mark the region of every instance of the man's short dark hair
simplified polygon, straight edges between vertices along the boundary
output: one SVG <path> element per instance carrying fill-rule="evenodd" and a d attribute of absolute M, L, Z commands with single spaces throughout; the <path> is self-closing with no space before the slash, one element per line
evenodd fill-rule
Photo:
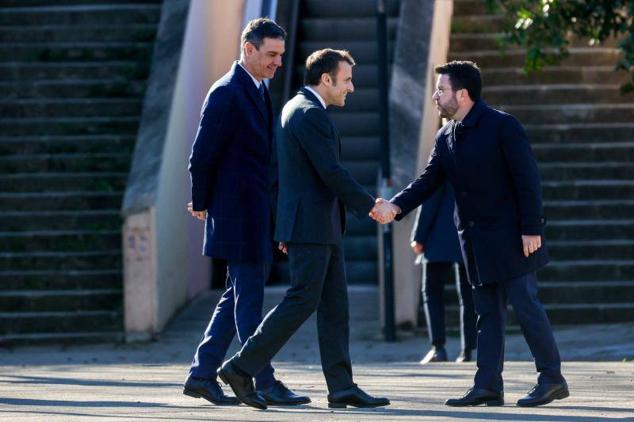
<path fill-rule="evenodd" d="M 241 36 L 241 45 L 248 42 L 255 46 L 258 50 L 263 43 L 265 38 L 269 38 L 285 40 L 287 35 L 285 30 L 272 20 L 267 18 L 260 18 L 249 21 L 244 29 Z"/>
<path fill-rule="evenodd" d="M 345 50 L 337 50 L 326 48 L 327 49 L 318 50 L 309 55 L 305 63 L 304 84 L 315 86 L 320 84 L 321 74 L 328 73 L 335 82 L 336 75 L 340 62 L 344 61 L 353 66 L 355 65 L 355 61 L 349 52 Z"/>
<path fill-rule="evenodd" d="M 481 95 L 482 83 L 480 70 L 474 62 L 468 61 L 453 61 L 448 63 L 441 65 L 435 67 L 435 73 L 444 75 L 444 74 L 448 75 L 453 92 L 465 88 L 468 92 L 470 97 L 473 101 L 477 101 Z"/>

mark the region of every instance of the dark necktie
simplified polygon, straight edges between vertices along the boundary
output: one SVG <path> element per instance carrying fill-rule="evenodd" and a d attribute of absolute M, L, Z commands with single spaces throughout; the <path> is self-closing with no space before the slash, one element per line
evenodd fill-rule
<path fill-rule="evenodd" d="M 261 82 L 258 89 L 260 94 L 261 98 L 266 105 L 265 92 L 265 87 L 263 82 Z"/>

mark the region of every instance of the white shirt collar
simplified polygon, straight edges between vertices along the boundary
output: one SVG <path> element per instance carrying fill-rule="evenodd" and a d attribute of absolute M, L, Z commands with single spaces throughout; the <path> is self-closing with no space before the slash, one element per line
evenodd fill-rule
<path fill-rule="evenodd" d="M 315 95 L 320 102 L 324 109 L 328 108 L 327 107 L 324 100 L 323 99 L 316 90 L 307 85 L 306 84 L 305 89 L 306 89 Z"/>
<path fill-rule="evenodd" d="M 250 76 L 254 83 L 258 91 L 262 82 L 263 81 L 258 81 L 239 61 L 238 64 L 239 65 L 244 69 L 246 73 Z"/>

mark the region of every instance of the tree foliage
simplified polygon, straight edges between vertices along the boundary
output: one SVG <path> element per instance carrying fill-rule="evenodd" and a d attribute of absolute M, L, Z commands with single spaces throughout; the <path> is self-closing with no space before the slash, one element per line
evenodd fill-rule
<path fill-rule="evenodd" d="M 524 69 L 528 72 L 539 70 L 546 65 L 558 64 L 568 56 L 572 38 L 584 40 L 591 46 L 597 46 L 609 39 L 618 39 L 618 47 L 622 52 L 615 66 L 615 70 L 627 72 L 630 80 L 620 88 L 625 92 L 634 91 L 634 0 L 486 0 L 489 11 L 498 13 L 502 12 L 506 18 L 504 26 L 505 35 L 502 41 L 503 45 L 511 43 L 527 48 Z"/>

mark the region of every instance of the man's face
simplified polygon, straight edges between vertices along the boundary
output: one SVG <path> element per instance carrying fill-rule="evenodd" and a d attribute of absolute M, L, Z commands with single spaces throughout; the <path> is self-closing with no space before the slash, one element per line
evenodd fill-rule
<path fill-rule="evenodd" d="M 260 80 L 265 79 L 272 79 L 277 69 L 282 66 L 282 56 L 285 51 L 285 44 L 284 40 L 275 38 L 264 38 L 263 42 L 259 49 L 256 49 L 254 45 L 248 42 L 244 44 L 245 61 L 249 68 L 255 78 Z"/>
<path fill-rule="evenodd" d="M 341 107 L 345 105 L 346 96 L 354 91 L 354 86 L 352 82 L 352 67 L 347 61 L 340 61 L 334 79 L 330 78 L 331 83 L 326 85 L 328 98 L 327 103 L 330 105 L 335 105 Z"/>
<path fill-rule="evenodd" d="M 440 117 L 450 119 L 455 115 L 459 108 L 458 102 L 456 97 L 456 93 L 451 86 L 449 76 L 445 74 L 440 74 L 437 79 L 436 90 L 434 93 L 432 98 L 435 103 L 439 113 Z"/>

